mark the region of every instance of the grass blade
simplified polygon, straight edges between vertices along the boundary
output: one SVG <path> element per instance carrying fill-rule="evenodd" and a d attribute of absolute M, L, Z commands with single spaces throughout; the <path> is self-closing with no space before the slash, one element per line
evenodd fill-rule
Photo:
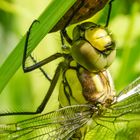
<path fill-rule="evenodd" d="M 30 45 L 30 51 L 32 51 L 43 38 L 53 27 L 65 13 L 74 3 L 77 0 L 64 1 L 66 0 L 52 0 L 51 4 L 49 5 L 38 19 L 41 22 L 35 27 L 37 28 L 33 28 L 33 30 L 30 40 L 31 38 L 32 42 Z M 27 35 L 24 35 L 24 36 L 20 41 L 15 48 L 11 53 L 6 60 L 2 65 L 0 68 L 0 92 L 1 92 L 9 80 L 14 74 L 20 66 L 22 62 L 22 58 L 25 41 L 25 36 Z M 58 11 L 59 9 L 59 13 Z"/>

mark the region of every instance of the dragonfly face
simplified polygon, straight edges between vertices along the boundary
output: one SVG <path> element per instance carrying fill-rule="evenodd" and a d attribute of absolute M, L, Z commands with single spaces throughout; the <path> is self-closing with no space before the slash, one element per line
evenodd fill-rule
<path fill-rule="evenodd" d="M 73 31 L 73 39 L 71 51 L 71 54 L 73 57 L 77 62 L 88 70 L 92 72 L 98 72 L 103 70 L 110 66 L 114 60 L 116 55 L 115 45 L 114 41 L 112 37 L 106 28 L 91 22 L 85 22 L 87 23 L 82 23 L 82 24 L 75 27 Z"/>

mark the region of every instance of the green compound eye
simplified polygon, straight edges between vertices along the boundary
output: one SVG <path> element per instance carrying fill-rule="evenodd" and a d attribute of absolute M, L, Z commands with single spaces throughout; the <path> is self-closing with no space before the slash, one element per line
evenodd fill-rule
<path fill-rule="evenodd" d="M 108 49 L 114 48 L 114 44 L 112 42 L 112 38 L 109 33 L 106 29 L 101 27 L 102 28 L 97 27 L 95 28 L 91 28 L 85 31 L 85 39 L 91 43 L 91 45 L 95 48 L 100 51 L 106 51 Z"/>

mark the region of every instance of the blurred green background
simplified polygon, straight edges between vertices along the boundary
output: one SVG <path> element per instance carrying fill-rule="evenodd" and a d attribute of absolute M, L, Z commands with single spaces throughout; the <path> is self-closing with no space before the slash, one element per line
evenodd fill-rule
<path fill-rule="evenodd" d="M 117 54 L 116 59 L 109 69 L 112 75 L 115 85 L 116 89 L 118 92 L 127 85 L 133 80 L 140 75 L 140 25 L 140 0 L 124 0 L 122 1 L 114 0 L 113 5 L 109 28 L 113 35 L 116 42 Z M 20 1 L 18 0 L 0 0 L 0 65 L 5 61 L 7 57 L 28 29 L 33 20 L 37 18 L 42 12 L 51 0 L 29 0 Z M 0 95 L 0 112 L 15 111 L 27 110 L 25 111 L 35 110 L 36 108 L 42 100 L 47 91 L 48 87 L 48 82 L 42 74 L 37 70 L 28 74 L 24 74 L 21 67 L 11 79 L 5 88 Z M 34 54 L 35 58 L 40 59 L 60 51 L 61 45 L 59 33 L 53 33 L 48 35 L 43 39 L 39 45 L 36 50 L 37 54 Z M 108 4 L 104 9 L 95 15 L 91 19 L 91 21 L 104 25 L 108 8 Z M 53 95 L 50 100 L 45 111 L 50 111 L 55 109 L 58 105 L 57 99 L 57 95 L 59 90 L 59 85 L 57 85 Z M 50 75 L 50 76 L 54 74 L 53 68 L 54 70 L 58 62 L 53 62 L 44 67 Z M 72 28 L 71 26 L 69 30 L 71 32 Z M 17 119 L 22 119 L 21 117 Z"/>

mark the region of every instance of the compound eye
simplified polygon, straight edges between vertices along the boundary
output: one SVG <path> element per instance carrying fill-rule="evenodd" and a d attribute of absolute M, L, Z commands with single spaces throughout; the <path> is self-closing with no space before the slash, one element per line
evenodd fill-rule
<path fill-rule="evenodd" d="M 85 31 L 85 39 L 95 48 L 100 51 L 104 51 L 110 48 L 110 49 L 115 47 L 112 45 L 113 40 L 112 42 L 112 38 L 106 29 L 97 27 L 98 28 L 91 28 Z"/>

